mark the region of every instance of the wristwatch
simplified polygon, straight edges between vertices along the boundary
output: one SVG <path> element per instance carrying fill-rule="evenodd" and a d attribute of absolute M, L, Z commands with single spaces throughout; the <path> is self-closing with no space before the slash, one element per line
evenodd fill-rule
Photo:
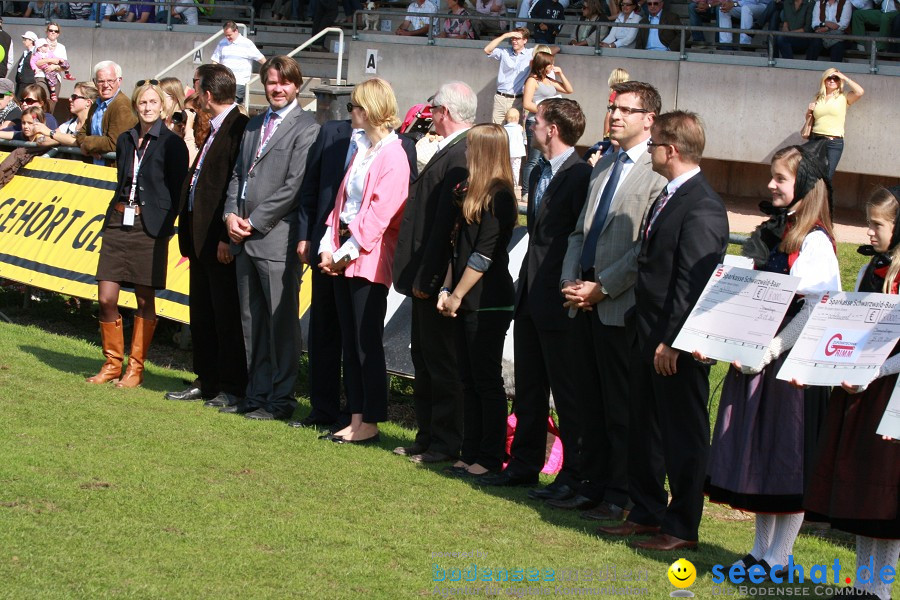
<path fill-rule="evenodd" d="M 50 132 L 50 136 L 49 134 L 50 139 L 53 139 L 57 131 L 57 129 L 51 129 Z"/>

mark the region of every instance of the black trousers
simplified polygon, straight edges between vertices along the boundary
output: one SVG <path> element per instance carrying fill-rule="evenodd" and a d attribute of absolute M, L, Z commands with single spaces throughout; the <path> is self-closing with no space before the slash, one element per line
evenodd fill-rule
<path fill-rule="evenodd" d="M 502 374 L 502 357 L 505 336 L 512 318 L 512 310 L 460 312 L 455 319 L 445 318 L 457 321 L 456 334 L 458 358 L 464 397 L 463 405 L 464 425 L 461 460 L 470 465 L 476 463 L 489 470 L 500 471 L 505 458 L 507 400 Z"/>
<path fill-rule="evenodd" d="M 309 269 L 311 276 L 311 299 L 308 335 L 309 385 L 312 410 L 309 416 L 313 419 L 323 422 L 333 422 L 339 420 L 340 410 L 341 362 L 342 352 L 342 336 L 335 297 L 335 277 L 323 274 L 315 265 Z"/>
<path fill-rule="evenodd" d="M 432 298 L 424 299 L 412 298 L 411 346 L 411 356 L 415 371 L 414 390 L 414 400 L 418 432 L 415 439 L 416 444 L 432 451 L 454 456 L 459 454 L 462 438 L 462 387 L 459 377 L 454 320 L 440 315 L 436 308 L 436 300 Z"/>
<path fill-rule="evenodd" d="M 634 506 L 628 519 L 640 524 L 662 526 L 662 532 L 685 540 L 696 541 L 703 508 L 703 489 L 709 453 L 710 439 L 708 407 L 709 385 L 709 367 L 697 363 L 689 354 L 679 353 L 676 375 L 664 377 L 656 373 L 652 365 L 640 358 L 636 344 L 633 356 L 629 458 L 629 490 Z M 672 498 L 669 504 L 664 484 L 667 475 Z"/>
<path fill-rule="evenodd" d="M 247 365 L 237 288 L 235 262 L 226 265 L 214 260 L 202 260 L 191 252 L 189 277 L 190 295 L 189 311 L 192 341 L 193 369 L 200 380 L 204 396 L 211 397 L 221 391 L 240 397 L 244 396 L 247 385 Z"/>
<path fill-rule="evenodd" d="M 532 317 L 520 304 L 514 323 L 514 338 L 516 394 L 513 408 L 516 418 L 516 429 L 511 448 L 511 459 L 507 468 L 514 474 L 529 475 L 538 474 L 545 465 L 550 395 L 551 391 L 558 416 L 558 426 L 564 454 L 563 465 L 556 478 L 558 483 L 574 487 L 581 482 L 581 420 L 579 416 L 579 398 L 583 387 L 579 385 L 584 363 L 575 327 L 561 330 L 539 329 Z"/>
<path fill-rule="evenodd" d="M 598 501 L 604 500 L 621 507 L 626 507 L 629 501 L 628 486 L 629 403 L 630 389 L 629 375 L 632 368 L 631 355 L 634 336 L 634 329 L 630 319 L 622 326 L 604 325 L 594 311 L 580 312 L 576 318 L 578 331 L 583 337 L 580 345 L 586 357 L 585 384 L 581 389 L 580 406 L 581 421 L 584 425 L 582 442 L 583 466 L 581 473 L 586 480 L 579 490 L 580 494 Z"/>
<path fill-rule="evenodd" d="M 361 414 L 365 423 L 376 423 L 387 420 L 387 381 L 385 357 L 383 343 L 383 323 L 386 312 L 388 288 L 382 284 L 374 283 L 362 278 L 341 276 L 334 279 L 334 296 L 340 323 L 344 353 L 344 382 L 347 395 L 347 411 L 352 414 Z"/>

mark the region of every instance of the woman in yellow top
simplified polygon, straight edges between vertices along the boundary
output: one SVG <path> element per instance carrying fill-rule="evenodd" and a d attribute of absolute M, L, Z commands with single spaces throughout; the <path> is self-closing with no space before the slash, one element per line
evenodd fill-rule
<path fill-rule="evenodd" d="M 812 131 L 810 136 L 810 140 L 825 139 L 825 147 L 827 155 L 829 179 L 832 179 L 842 154 L 844 145 L 844 127 L 847 108 L 861 98 L 864 94 L 864 89 L 858 84 L 835 68 L 829 68 L 823 74 L 819 92 L 813 101 L 809 104 L 806 119 L 813 119 Z M 845 84 L 851 89 L 848 93 L 844 88 Z"/>

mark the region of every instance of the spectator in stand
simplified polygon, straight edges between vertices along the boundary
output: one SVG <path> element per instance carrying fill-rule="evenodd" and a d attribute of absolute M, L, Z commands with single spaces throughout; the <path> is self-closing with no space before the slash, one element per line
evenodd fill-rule
<path fill-rule="evenodd" d="M 0 131 L 0 139 L 7 139 L 30 142 L 41 144 L 46 137 L 37 131 L 36 126 L 42 124 L 44 119 L 44 112 L 37 106 L 24 109 L 21 120 L 22 126 L 21 131 Z M 0 187 L 4 186 L 18 173 L 19 169 L 30 162 L 33 157 L 43 152 L 43 148 L 25 147 L 18 147 L 9 152 L 0 164 Z"/>
<path fill-rule="evenodd" d="M 638 28 L 629 28 L 618 26 L 614 26 L 604 40 L 600 42 L 599 46 L 605 48 L 634 48 L 638 32 Z M 631 23 L 636 24 L 640 22 L 642 18 L 640 13 L 636 12 L 636 4 L 635 0 L 623 0 L 619 6 L 621 13 L 615 18 L 615 23 Z"/>
<path fill-rule="evenodd" d="M 313 0 L 310 9 L 313 14 L 312 33 L 314 35 L 334 24 L 337 17 L 338 8 L 336 0 Z M 328 52 L 326 45 L 326 36 L 323 36 L 317 43 L 309 47 L 309 51 Z"/>
<path fill-rule="evenodd" d="M 88 118 L 76 137 L 83 154 L 94 157 L 94 163 L 101 165 L 105 164 L 100 155 L 115 151 L 118 137 L 136 125 L 137 119 L 132 109 L 132 103 L 126 95 L 119 93 L 122 79 L 122 71 L 119 65 L 111 61 L 103 61 L 94 66 L 94 82 L 98 90 L 98 98 L 90 110 Z"/>
<path fill-rule="evenodd" d="M 52 112 L 58 99 L 58 94 L 61 73 L 69 68 L 69 62 L 55 56 L 50 49 L 48 41 L 42 37 L 36 44 L 36 51 L 32 56 L 31 61 L 32 67 L 36 73 L 39 68 L 43 73 L 45 83 L 49 92 L 48 96 L 50 101 L 49 112 Z"/>
<path fill-rule="evenodd" d="M 0 77 L 6 77 L 11 73 L 13 66 L 13 56 L 14 54 L 12 38 L 9 34 L 2 29 L 2 18 L 0 18 L 0 51 L 6 60 L 0 59 Z"/>
<path fill-rule="evenodd" d="M 782 12 L 781 21 L 779 29 L 784 32 L 811 32 L 810 21 L 812 4 L 806 0 L 785 0 Z M 810 42 L 809 38 L 792 37 L 780 35 L 776 37 L 775 57 L 781 57 L 793 60 L 795 51 L 800 52 L 808 49 Z"/>
<path fill-rule="evenodd" d="M 146 23 L 155 23 L 155 14 L 156 12 L 153 3 L 143 3 L 141 4 L 129 5 L 127 15 L 126 13 L 125 21 L 129 22 Z"/>
<path fill-rule="evenodd" d="M 70 18 L 75 19 L 86 20 L 90 18 L 92 6 L 91 2 L 69 2 Z"/>
<path fill-rule="evenodd" d="M 198 9 L 192 0 L 177 0 L 176 4 L 171 7 L 171 22 L 175 24 L 198 25 Z M 164 9 L 158 12 L 155 19 L 159 23 L 167 23 L 168 13 L 170 11 Z"/>
<path fill-rule="evenodd" d="M 815 38 L 810 41 L 806 56 L 806 60 L 817 60 L 824 49 L 828 49 L 830 62 L 843 62 L 846 45 L 845 41 L 835 39 L 827 36 L 844 34 L 851 22 L 852 4 L 843 0 L 817 0 L 813 5 L 811 11 L 811 30 L 824 36 L 820 38 Z"/>
<path fill-rule="evenodd" d="M 446 18 L 441 21 L 441 31 L 437 37 L 446 38 L 469 39 L 475 39 L 475 32 L 471 20 L 463 18 L 469 14 L 465 7 L 465 0 L 447 0 L 448 9 L 450 13 L 456 15 L 456 18 Z"/>
<path fill-rule="evenodd" d="M 0 78 L 0 129 L 5 129 L 9 128 L 19 121 L 22 113 L 13 93 L 14 86 L 11 80 L 4 78 Z"/>
<path fill-rule="evenodd" d="M 519 6 L 519 11 L 517 15 L 520 19 L 531 18 L 530 14 L 533 8 L 537 3 L 538 0 L 522 0 Z M 564 9 L 568 7 L 570 3 L 570 0 L 560 0 L 560 3 Z M 521 22 L 517 22 L 515 27 L 530 27 L 529 23 Z"/>
<path fill-rule="evenodd" d="M 42 17 L 46 19 L 57 18 L 64 19 L 68 18 L 68 11 L 65 3 L 53 4 L 49 2 L 28 2 L 23 18 L 36 17 Z"/>
<path fill-rule="evenodd" d="M 877 4 L 881 4 L 880 8 L 873 8 L 866 10 L 854 10 L 851 19 L 851 31 L 854 36 L 865 36 L 867 26 L 876 26 L 878 30 L 877 36 L 882 37 L 890 37 L 891 24 L 893 19 L 898 15 L 898 5 L 897 0 L 882 0 Z M 886 50 L 886 43 L 880 42 L 876 44 L 878 52 Z M 858 46 L 861 51 L 866 51 L 865 45 L 860 43 Z"/>
<path fill-rule="evenodd" d="M 43 87 L 34 83 L 25 87 L 21 99 L 21 105 L 23 109 L 32 106 L 39 106 L 44 112 L 46 116 L 46 123 L 52 128 L 56 128 L 59 124 L 50 111 L 50 103 Z"/>
<path fill-rule="evenodd" d="M 66 47 L 58 41 L 61 31 L 59 24 L 55 22 L 50 22 L 46 28 L 46 37 L 50 49 L 54 56 L 64 61 L 68 61 Z M 70 74 L 68 69 L 57 68 L 56 70 L 64 73 L 64 78 L 68 80 L 75 80 L 74 76 Z"/>
<path fill-rule="evenodd" d="M 752 29 L 755 21 L 759 21 L 766 11 L 767 5 L 771 0 L 724 0 L 720 6 L 718 17 L 718 25 L 723 28 L 734 28 L 733 18 L 740 17 L 739 28 L 747 30 Z M 732 44 L 732 34 L 727 32 L 720 32 L 720 43 L 727 45 Z M 751 35 L 743 33 L 740 36 L 740 45 L 748 45 L 752 43 Z"/>
<path fill-rule="evenodd" d="M 521 111 L 524 84 L 527 79 L 533 54 L 533 49 L 525 48 L 530 34 L 528 28 L 520 27 L 497 37 L 485 46 L 484 51 L 489 57 L 500 62 L 497 80 L 497 90 L 494 97 L 492 119 L 494 123 L 502 124 L 509 109 L 515 107 Z M 507 39 L 510 41 L 510 47 L 499 48 L 500 44 Z"/>
<path fill-rule="evenodd" d="M 544 20 L 563 20 L 565 8 L 559 0 L 539 0 L 533 5 L 529 14 L 530 18 Z M 542 23 L 533 24 L 534 34 L 534 41 L 537 43 L 553 44 L 562 26 L 557 23 Z"/>
<path fill-rule="evenodd" d="M 598 37 L 602 39 L 609 34 L 609 27 L 605 24 L 619 15 L 618 5 L 612 0 L 607 0 L 608 12 L 604 11 L 604 4 L 599 0 L 585 0 L 582 6 L 582 21 L 587 21 L 591 23 L 577 26 L 569 44 L 580 46 L 594 46 Z"/>
<path fill-rule="evenodd" d="M 24 90 L 24 86 L 35 83 L 35 75 L 34 70 L 31 65 L 31 60 L 34 50 L 34 44 L 38 39 L 35 33 L 31 31 L 26 31 L 22 38 L 24 50 L 17 64 L 15 80 L 16 84 L 16 95 L 20 97 Z"/>
<path fill-rule="evenodd" d="M 45 136 L 45 140 L 41 143 L 46 146 L 75 146 L 77 134 L 85 124 L 90 108 L 98 95 L 97 87 L 91 82 L 77 82 L 69 99 L 69 109 L 72 117 L 56 128 L 51 127 L 44 123 L 35 125 L 39 132 Z"/>
<path fill-rule="evenodd" d="M 234 73 L 237 87 L 236 96 L 236 101 L 239 105 L 244 103 L 246 91 L 246 86 L 253 74 L 252 67 L 254 61 L 260 64 L 265 63 L 265 58 L 252 41 L 240 34 L 237 25 L 234 21 L 227 21 L 223 26 L 224 39 L 218 43 L 211 57 L 212 62 L 222 64 L 230 69 Z"/>
<path fill-rule="evenodd" d="M 721 4 L 721 0 L 691 0 L 688 4 L 688 12 L 690 25 L 697 27 L 706 24 L 711 24 L 713 27 L 717 21 L 718 8 Z M 706 42 L 704 32 L 696 31 L 692 31 L 692 42 L 702 44 Z"/>
<path fill-rule="evenodd" d="M 129 8 L 129 4 L 119 3 L 106 3 L 103 13 L 103 20 L 116 22 L 121 21 L 126 21 Z"/>
<path fill-rule="evenodd" d="M 395 32 L 397 35 L 406 36 L 427 36 L 431 25 L 431 21 L 428 17 L 414 16 L 420 14 L 436 13 L 439 12 L 438 6 L 430 0 L 414 0 L 407 8 L 407 12 L 415 14 L 407 15 L 405 19 L 400 25 Z"/>
<path fill-rule="evenodd" d="M 46 114 L 40 106 L 30 106 L 23 109 L 20 121 L 21 127 L 13 130 L 4 130 L 0 131 L 0 139 L 22 141 L 30 141 L 38 143 L 43 142 L 44 136 L 37 131 L 35 126 L 44 123 Z"/>
<path fill-rule="evenodd" d="M 505 12 L 506 9 L 503 0 L 475 0 L 475 8 L 476 12 L 482 15 L 496 17 L 498 20 L 480 20 L 475 23 L 476 30 L 480 35 L 491 34 L 495 35 L 500 32 L 503 28 L 499 19 Z"/>
<path fill-rule="evenodd" d="M 641 49 L 660 51 L 669 51 L 678 43 L 679 31 L 672 29 L 653 29 L 638 29 L 636 41 L 636 48 Z M 673 11 L 664 11 L 664 0 L 647 0 L 645 5 L 649 14 L 645 21 L 655 25 L 681 25 L 680 19 Z"/>

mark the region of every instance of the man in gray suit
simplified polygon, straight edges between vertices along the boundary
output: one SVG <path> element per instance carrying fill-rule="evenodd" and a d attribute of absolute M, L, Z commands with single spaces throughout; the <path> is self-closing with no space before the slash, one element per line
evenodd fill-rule
<path fill-rule="evenodd" d="M 229 184 L 223 217 L 235 257 L 239 298 L 249 377 L 244 403 L 220 410 L 260 420 L 289 419 L 296 407 L 294 392 L 300 349 L 300 333 L 298 316 L 299 262 L 296 252 L 298 193 L 304 174 L 307 154 L 318 133 L 319 127 L 312 115 L 302 110 L 297 103 L 297 94 L 302 82 L 299 65 L 291 57 L 277 56 L 268 60 L 260 70 L 270 108 L 249 121 Z"/>
<path fill-rule="evenodd" d="M 666 180 L 654 172 L 647 149 L 654 117 L 661 111 L 661 99 L 655 87 L 642 82 L 627 82 L 612 87 L 616 94 L 614 104 L 610 106 L 610 138 L 618 144 L 618 150 L 602 158 L 593 169 L 587 199 L 574 231 L 570 236 L 561 274 L 561 288 L 572 317 L 583 321 L 576 329 L 584 333 L 583 347 L 587 355 L 588 371 L 583 389 L 588 390 L 581 402 L 581 422 L 590 424 L 583 432 L 583 474 L 586 480 L 573 498 L 547 501 L 550 506 L 566 509 L 591 509 L 582 515 L 589 519 L 620 520 L 629 504 L 627 463 L 628 433 L 629 359 L 635 332 L 631 318 L 627 314 L 635 305 L 634 288 L 640 239 L 639 230 L 644 214 L 666 184 Z"/>

